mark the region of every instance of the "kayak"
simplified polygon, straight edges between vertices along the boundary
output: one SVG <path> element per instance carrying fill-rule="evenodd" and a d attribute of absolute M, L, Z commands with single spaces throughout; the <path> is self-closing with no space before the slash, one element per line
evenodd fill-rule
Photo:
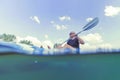
<path fill-rule="evenodd" d="M 17 52 L 18 48 L 19 50 L 20 48 L 21 47 L 13 43 L 4 42 L 0 42 L 0 53 L 9 52 Z"/>
<path fill-rule="evenodd" d="M 58 55 L 71 54 L 75 54 L 75 51 L 68 49 L 46 49 L 35 46 L 32 46 L 24 44 L 9 42 L 0 42 L 0 53 L 3 54 L 7 53 L 7 52 L 11 53 L 9 52 L 22 54 L 35 55 Z"/>

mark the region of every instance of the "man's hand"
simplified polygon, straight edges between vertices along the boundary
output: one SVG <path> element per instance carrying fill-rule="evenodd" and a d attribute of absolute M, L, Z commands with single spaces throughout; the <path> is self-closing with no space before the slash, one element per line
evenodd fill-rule
<path fill-rule="evenodd" d="M 85 43 L 82 39 L 77 36 L 78 39 L 80 44 L 84 45 Z"/>

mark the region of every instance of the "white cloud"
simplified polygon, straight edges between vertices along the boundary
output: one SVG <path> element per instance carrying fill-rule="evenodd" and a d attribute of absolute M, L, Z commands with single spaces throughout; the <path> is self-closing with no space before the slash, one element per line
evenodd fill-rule
<path fill-rule="evenodd" d="M 66 30 L 67 28 L 68 27 L 64 25 L 60 25 L 56 24 L 58 25 L 54 25 L 57 31 L 58 30 Z"/>
<path fill-rule="evenodd" d="M 103 41 L 102 36 L 98 33 L 93 33 L 95 34 L 90 33 L 90 34 L 85 35 L 87 36 L 82 36 L 82 37 L 86 42 L 94 44 L 98 43 L 102 43 Z"/>
<path fill-rule="evenodd" d="M 105 16 L 111 16 L 112 17 L 117 15 L 120 14 L 120 7 L 107 6 L 106 5 L 104 12 L 105 12 Z"/>
<path fill-rule="evenodd" d="M 109 43 L 104 43 L 98 46 L 98 47 L 102 48 L 106 48 L 111 49 L 112 47 L 113 46 Z"/>
<path fill-rule="evenodd" d="M 33 45 L 39 47 L 43 46 L 43 48 L 48 49 L 48 47 L 49 45 L 52 49 L 54 44 L 49 40 L 41 41 L 36 38 L 37 37 L 28 36 L 23 38 L 18 36 L 16 38 L 16 42 L 18 43 L 22 40 L 27 40 L 31 41 Z M 48 36 L 47 34 L 46 36 Z"/>
<path fill-rule="evenodd" d="M 87 18 L 86 21 L 89 22 L 93 20 L 93 18 Z"/>
<path fill-rule="evenodd" d="M 55 29 L 60 31 L 61 30 L 66 30 L 68 25 L 58 24 L 54 22 L 56 21 L 50 21 L 50 22 Z"/>
<path fill-rule="evenodd" d="M 39 24 L 40 24 L 40 19 L 36 16 L 31 16 L 30 19 L 34 21 Z"/>
<path fill-rule="evenodd" d="M 112 45 L 109 43 L 107 43 L 95 44 L 94 45 L 89 43 L 85 43 L 85 45 L 81 45 L 81 50 L 94 50 L 94 51 L 98 49 L 98 48 L 107 49 L 112 49 Z"/>
<path fill-rule="evenodd" d="M 97 49 L 97 46 L 95 45 L 91 45 L 90 43 L 86 43 L 83 45 L 81 45 L 81 50 L 93 50 Z"/>
<path fill-rule="evenodd" d="M 82 51 L 87 50 L 93 50 L 94 51 L 99 48 L 104 48 L 102 49 L 106 48 L 111 49 L 112 47 L 113 46 L 109 43 L 106 43 L 103 39 L 101 35 L 99 33 L 96 33 L 92 34 L 88 34 L 84 36 L 81 36 L 81 38 L 85 41 L 85 45 L 81 45 L 81 50 L 84 50 Z"/>
<path fill-rule="evenodd" d="M 52 24 L 56 23 L 54 21 L 50 21 L 51 25 Z"/>
<path fill-rule="evenodd" d="M 59 20 L 62 21 L 70 21 L 71 19 L 71 17 L 67 16 L 63 16 L 59 17 Z"/>
<path fill-rule="evenodd" d="M 43 47 L 46 49 L 48 49 L 48 45 L 50 48 L 53 48 L 53 44 L 54 45 L 50 40 L 46 40 L 42 42 Z"/>
<path fill-rule="evenodd" d="M 16 42 L 20 42 L 22 40 L 28 40 L 32 42 L 32 44 L 34 44 L 36 46 L 40 47 L 42 43 L 41 42 L 41 41 L 36 38 L 31 36 L 26 36 L 28 37 L 22 38 L 17 36 Z"/>
<path fill-rule="evenodd" d="M 30 40 L 35 46 L 41 46 L 41 40 L 40 42 L 37 38 L 30 36 L 28 36 L 24 39 L 26 40 Z"/>
<path fill-rule="evenodd" d="M 17 43 L 21 41 L 22 40 L 23 40 L 25 39 L 18 36 L 16 36 L 16 41 L 14 42 L 18 42 Z"/>
<path fill-rule="evenodd" d="M 48 39 L 48 35 L 46 34 L 43 36 L 47 39 Z"/>

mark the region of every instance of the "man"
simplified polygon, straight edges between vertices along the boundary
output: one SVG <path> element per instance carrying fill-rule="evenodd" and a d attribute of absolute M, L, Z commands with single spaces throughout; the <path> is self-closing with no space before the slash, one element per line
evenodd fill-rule
<path fill-rule="evenodd" d="M 76 51 L 76 53 L 79 53 L 79 48 L 80 50 L 79 44 L 82 44 L 83 46 L 84 42 L 81 38 L 80 38 L 77 36 L 75 32 L 70 32 L 69 37 L 70 37 L 67 42 L 64 46 L 60 46 L 57 48 L 68 48 L 72 50 Z"/>

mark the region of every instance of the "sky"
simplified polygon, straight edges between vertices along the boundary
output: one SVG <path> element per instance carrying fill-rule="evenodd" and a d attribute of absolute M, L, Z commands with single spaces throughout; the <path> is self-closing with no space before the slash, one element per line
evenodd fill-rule
<path fill-rule="evenodd" d="M 37 45 L 40 45 L 41 43 L 50 45 L 51 47 L 55 43 L 59 43 L 65 40 L 69 37 L 68 35 L 70 31 L 72 31 L 79 32 L 85 24 L 86 24 L 91 20 L 96 17 L 98 17 L 100 21 L 98 25 L 94 28 L 79 35 L 86 43 L 86 44 L 80 47 L 85 48 L 92 48 L 92 49 L 100 47 L 111 48 L 120 48 L 120 35 L 119 37 L 120 31 L 119 32 L 120 26 L 120 0 L 71 0 L 0 0 L 0 34 L 7 33 L 16 35 L 18 40 L 19 41 L 23 39 L 27 39 L 30 40 Z"/>

